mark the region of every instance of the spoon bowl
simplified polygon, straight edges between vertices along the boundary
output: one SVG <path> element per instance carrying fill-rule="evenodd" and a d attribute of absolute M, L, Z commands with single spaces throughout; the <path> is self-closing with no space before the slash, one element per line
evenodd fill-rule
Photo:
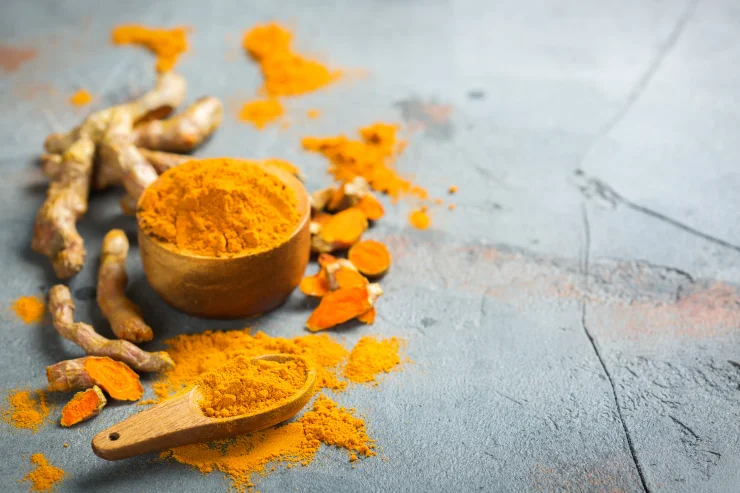
<path fill-rule="evenodd" d="M 169 304 L 182 311 L 195 316 L 210 318 L 239 318 L 258 315 L 279 306 L 300 282 L 310 257 L 310 205 L 309 196 L 300 180 L 291 174 L 274 166 L 253 163 L 276 177 L 294 192 L 300 219 L 294 230 L 283 243 L 267 251 L 230 257 L 208 257 L 179 251 L 170 244 L 161 241 L 138 228 L 138 241 L 144 272 L 149 283 L 157 294 Z"/>
<path fill-rule="evenodd" d="M 133 416 L 97 434 L 92 441 L 92 448 L 96 455 L 107 460 L 118 460 L 185 445 L 210 441 L 258 431 L 288 420 L 300 411 L 310 400 L 314 392 L 316 380 L 316 370 L 301 356 L 277 354 L 257 357 L 251 360 L 268 360 L 281 363 L 291 361 L 301 361 L 308 369 L 305 382 L 301 388 L 290 397 L 256 413 L 225 418 L 212 418 L 204 415 L 198 403 L 202 394 L 198 386 L 183 394 Z"/>

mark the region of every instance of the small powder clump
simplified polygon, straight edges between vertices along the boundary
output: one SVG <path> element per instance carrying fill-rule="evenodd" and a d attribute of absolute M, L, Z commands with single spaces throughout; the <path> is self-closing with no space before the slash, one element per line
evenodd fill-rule
<path fill-rule="evenodd" d="M 172 245 L 179 251 L 203 256 L 226 257 L 247 253 L 258 253 L 282 244 L 289 236 L 300 219 L 295 194 L 281 181 L 257 163 L 226 158 L 189 161 L 167 171 L 154 183 L 146 189 L 141 199 L 138 218 L 142 230 L 163 242 Z"/>
<path fill-rule="evenodd" d="M 22 296 L 13 302 L 11 309 L 21 319 L 27 324 L 36 323 L 41 321 L 45 313 L 46 308 L 42 298 L 35 296 Z"/>
<path fill-rule="evenodd" d="M 384 339 L 378 339 L 372 336 L 365 336 L 360 339 L 350 353 L 348 362 L 344 371 L 344 377 L 355 383 L 377 383 L 376 375 L 389 372 L 401 363 L 399 352 L 401 341 L 395 337 Z"/>
<path fill-rule="evenodd" d="M 333 445 L 364 456 L 376 455 L 373 451 L 374 445 L 372 440 L 368 437 L 365 422 L 352 414 L 352 411 L 339 406 L 336 402 L 322 395 L 317 398 L 311 411 L 306 412 L 298 421 L 304 426 L 305 435 L 312 440 L 316 440 L 329 445 Z"/>
<path fill-rule="evenodd" d="M 77 106 L 83 106 L 87 105 L 92 101 L 92 97 L 90 93 L 83 89 L 79 89 L 75 94 L 70 97 L 69 101 L 72 105 Z"/>
<path fill-rule="evenodd" d="M 259 99 L 245 103 L 242 108 L 239 114 L 239 120 L 251 123 L 258 129 L 262 129 L 267 125 L 279 119 L 284 113 L 284 109 L 280 101 L 274 98 Z"/>
<path fill-rule="evenodd" d="M 263 92 L 272 97 L 281 96 L 292 96 L 314 91 L 335 81 L 341 76 L 341 71 L 331 70 L 319 62 L 302 56 L 292 50 L 292 33 L 277 23 L 270 23 L 257 26 L 245 33 L 243 41 L 243 47 L 252 58 L 259 63 L 264 79 Z"/>
<path fill-rule="evenodd" d="M 424 230 L 428 229 L 431 224 L 431 220 L 429 216 L 425 207 L 422 207 L 411 212 L 409 216 L 409 223 L 417 229 Z"/>
<path fill-rule="evenodd" d="M 243 356 L 239 357 L 217 370 L 202 375 L 197 382 L 203 396 L 198 403 L 206 416 L 220 418 L 253 414 L 273 406 L 295 394 L 306 382 L 308 369 L 300 359 L 293 359 L 285 361 L 259 360 L 252 360 Z"/>
<path fill-rule="evenodd" d="M 181 54 L 187 51 L 188 47 L 187 36 L 187 28 L 177 27 L 172 29 L 154 28 L 138 25 L 123 25 L 115 28 L 112 33 L 112 40 L 114 44 L 137 44 L 147 48 L 158 57 L 156 67 L 158 72 L 167 72 L 173 68 Z"/>
<path fill-rule="evenodd" d="M 31 463 L 35 465 L 35 468 L 23 477 L 22 482 L 30 482 L 30 491 L 35 492 L 41 492 L 45 493 L 53 490 L 57 483 L 63 479 L 66 473 L 61 469 L 51 465 L 43 453 L 37 453 L 32 455 L 30 459 Z"/>
<path fill-rule="evenodd" d="M 41 426 L 47 422 L 50 409 L 47 400 L 46 393 L 41 390 L 33 391 L 26 389 L 10 392 L 6 398 L 6 404 L 2 410 L 2 417 L 5 422 L 18 428 L 29 429 L 35 432 Z"/>
<path fill-rule="evenodd" d="M 359 176 L 365 178 L 373 190 L 385 193 L 396 199 L 401 195 L 410 193 L 421 198 L 427 198 L 427 192 L 399 175 L 392 165 L 395 156 L 402 150 L 404 143 L 397 140 L 398 126 L 386 123 L 377 123 L 360 129 L 361 140 L 352 140 L 343 135 L 323 138 L 317 137 L 304 137 L 301 144 L 305 150 L 320 153 L 330 161 L 329 173 L 339 182 L 349 182 Z"/>

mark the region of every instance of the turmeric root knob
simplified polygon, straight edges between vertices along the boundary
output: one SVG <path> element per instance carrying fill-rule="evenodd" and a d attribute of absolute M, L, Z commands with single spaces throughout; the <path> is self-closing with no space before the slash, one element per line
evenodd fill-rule
<path fill-rule="evenodd" d="M 96 384 L 107 392 L 110 397 L 117 400 L 127 400 L 134 401 L 140 399 L 144 391 L 137 374 L 127 364 L 105 357 L 85 357 L 77 359 L 67 360 L 47 367 L 46 372 L 50 391 L 68 391 L 89 388 Z"/>
<path fill-rule="evenodd" d="M 355 244 L 350 249 L 348 255 L 349 259 L 359 272 L 367 276 L 374 277 L 383 275 L 390 268 L 391 262 L 391 256 L 388 250 L 384 244 L 374 240 L 366 240 Z"/>
<path fill-rule="evenodd" d="M 368 227 L 368 221 L 364 214 L 359 210 L 355 208 L 351 208 L 340 212 L 328 219 L 326 223 L 322 225 L 316 222 L 312 222 L 311 226 L 312 238 L 312 249 L 317 252 L 326 253 L 350 247 L 359 240 Z"/>
<path fill-rule="evenodd" d="M 75 306 L 68 288 L 63 285 L 56 285 L 51 290 L 49 296 L 49 311 L 52 315 L 53 323 L 58 333 L 63 337 L 81 346 L 88 355 L 97 356 L 106 356 L 125 363 L 138 371 L 146 371 L 150 372 L 167 370 L 174 367 L 174 363 L 167 352 L 146 352 L 130 342 L 122 340 L 110 340 L 97 333 L 92 326 L 81 322 L 75 323 L 73 319 Z"/>
<path fill-rule="evenodd" d="M 91 418 L 98 415 L 103 408 L 108 403 L 100 388 L 96 384 L 92 388 L 76 393 L 68 403 L 62 409 L 62 415 L 60 423 L 63 426 L 68 427 Z"/>
<path fill-rule="evenodd" d="M 109 321 L 113 332 L 117 338 L 135 342 L 151 341 L 153 337 L 153 331 L 143 320 L 140 308 L 131 301 L 125 294 L 125 289 L 128 279 L 125 267 L 126 258 L 129 248 L 129 243 L 125 233 L 119 229 L 114 229 L 106 234 L 103 241 L 101 255 L 101 263 L 98 277 L 97 294 L 97 302 L 105 318 Z"/>

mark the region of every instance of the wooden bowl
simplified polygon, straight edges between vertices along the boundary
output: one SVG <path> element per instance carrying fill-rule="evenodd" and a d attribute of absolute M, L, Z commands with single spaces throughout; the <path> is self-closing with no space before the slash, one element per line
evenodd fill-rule
<path fill-rule="evenodd" d="M 177 251 L 173 246 L 150 236 L 138 227 L 138 241 L 145 275 L 155 292 L 173 307 L 192 315 L 209 318 L 238 318 L 257 315 L 269 311 L 282 303 L 299 283 L 303 275 L 310 256 L 310 207 L 309 196 L 300 180 L 284 170 L 270 166 L 264 166 L 265 171 L 274 175 L 295 192 L 300 219 L 293 232 L 282 244 L 271 250 L 255 254 L 246 254 L 225 258 L 202 256 Z"/>

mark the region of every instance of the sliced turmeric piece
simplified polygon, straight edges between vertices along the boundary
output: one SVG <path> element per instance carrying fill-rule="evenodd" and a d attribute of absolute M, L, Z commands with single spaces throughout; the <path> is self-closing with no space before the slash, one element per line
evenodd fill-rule
<path fill-rule="evenodd" d="M 382 294 L 382 290 L 378 284 L 369 284 L 368 286 L 339 289 L 330 293 L 323 297 L 319 305 L 310 316 L 306 324 L 309 331 L 315 332 L 333 327 L 348 321 L 369 311 L 378 297 Z"/>
<path fill-rule="evenodd" d="M 355 208 L 351 208 L 338 213 L 333 216 L 323 226 L 316 223 L 311 224 L 319 226 L 312 239 L 312 248 L 318 252 L 330 252 L 349 247 L 360 240 L 361 236 L 368 227 L 368 222 L 364 214 L 359 210 Z"/>
<path fill-rule="evenodd" d="M 383 243 L 373 240 L 366 240 L 355 244 L 350 249 L 348 255 L 349 259 L 359 272 L 370 277 L 381 276 L 390 268 L 391 262 L 391 256 L 387 248 Z"/>
<path fill-rule="evenodd" d="M 68 427 L 86 420 L 98 415 L 103 408 L 108 403 L 105 397 L 99 386 L 95 385 L 93 387 L 77 393 L 72 398 L 62 409 L 61 426 Z"/>
<path fill-rule="evenodd" d="M 88 388 L 98 384 L 112 399 L 136 401 L 142 397 L 144 390 L 136 373 L 127 364 L 104 357 L 85 357 L 64 361 L 47 367 L 46 372 L 50 391 L 68 391 Z"/>
<path fill-rule="evenodd" d="M 299 285 L 299 290 L 307 296 L 322 297 L 330 291 L 329 284 L 325 269 L 321 268 L 317 274 L 311 276 L 307 276 L 302 279 Z"/>
<path fill-rule="evenodd" d="M 325 265 L 329 287 L 333 291 L 338 289 L 362 286 L 366 286 L 368 283 L 367 279 L 359 273 L 354 265 L 348 259 L 335 259 L 334 261 Z"/>
<path fill-rule="evenodd" d="M 357 317 L 357 320 L 365 324 L 369 325 L 373 324 L 375 319 L 376 313 L 375 307 L 374 307 L 369 310 L 363 314 Z"/>
<path fill-rule="evenodd" d="M 363 213 L 369 221 L 376 221 L 380 219 L 384 216 L 384 210 L 383 206 L 377 198 L 372 193 L 368 193 L 361 198 L 356 207 L 363 212 Z"/>

